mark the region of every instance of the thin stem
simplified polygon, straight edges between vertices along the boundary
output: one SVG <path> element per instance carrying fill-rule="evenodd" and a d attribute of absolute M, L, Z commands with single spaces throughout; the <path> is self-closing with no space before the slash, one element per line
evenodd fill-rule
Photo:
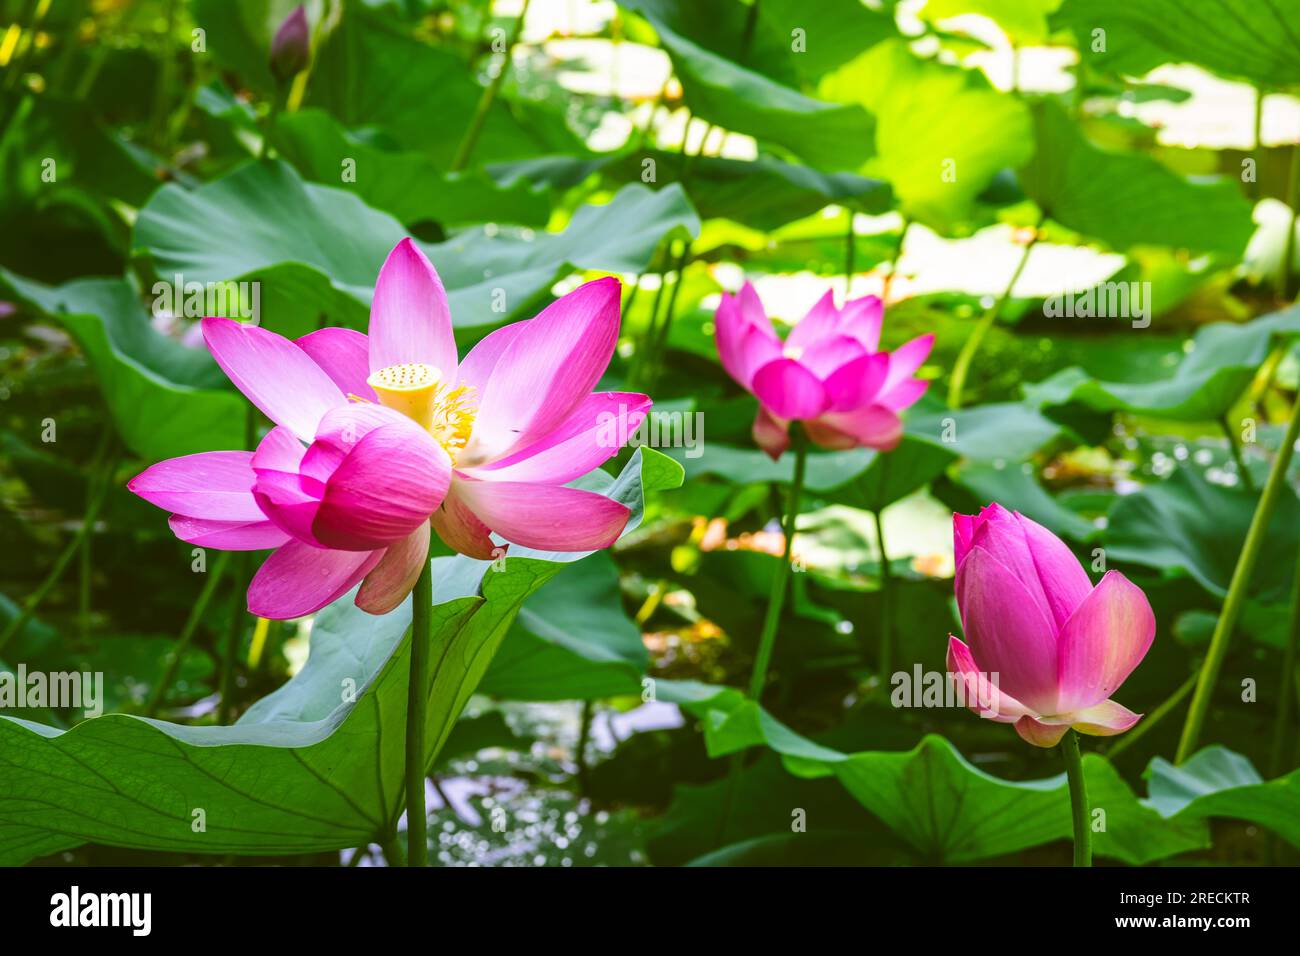
<path fill-rule="evenodd" d="M 1253 479 L 1245 463 L 1241 447 L 1225 413 L 1219 419 L 1219 423 L 1226 437 L 1231 455 L 1241 476 L 1243 486 L 1247 491 L 1254 493 L 1256 489 Z"/>
<path fill-rule="evenodd" d="M 1292 409 L 1290 422 L 1256 508 L 1204 661 L 1176 754 L 1175 763 L 1183 763 L 1195 750 L 1232 633 L 1242 610 L 1248 585 L 1265 539 L 1270 521 L 1282 488 L 1286 483 L 1286 475 L 1300 431 L 1300 399 Z"/>
<path fill-rule="evenodd" d="M 1196 685 L 1198 673 L 1193 673 L 1164 701 L 1154 710 L 1145 716 L 1133 730 L 1115 738 L 1115 743 L 1104 752 L 1107 759 L 1112 760 L 1139 740 L 1173 710 L 1188 696 Z"/>
<path fill-rule="evenodd" d="M 481 95 L 474 115 L 449 168 L 449 172 L 458 172 L 465 168 L 476 145 L 490 110 L 500 90 L 512 62 L 513 51 L 521 36 L 529 6 L 530 0 L 525 0 L 497 71 Z"/>
<path fill-rule="evenodd" d="M 1300 557 L 1298 555 L 1291 597 L 1292 604 L 1286 645 L 1284 649 L 1281 678 L 1281 692 L 1276 715 L 1270 759 L 1270 777 L 1276 777 L 1282 770 L 1282 757 L 1289 724 L 1291 703 L 1295 693 L 1295 674 L 1297 658 L 1297 646 L 1300 642 Z"/>
<path fill-rule="evenodd" d="M 663 246 L 658 272 L 659 282 L 647 321 L 634 355 L 634 362 L 629 377 L 629 387 L 636 385 L 648 376 L 648 364 L 656 337 L 656 322 L 667 284 L 668 268 L 672 259 L 672 240 Z"/>
<path fill-rule="evenodd" d="M 879 666 L 882 679 L 887 683 L 892 672 L 892 646 L 893 642 L 892 613 L 891 609 L 893 585 L 892 572 L 883 534 L 883 524 L 880 510 L 874 510 L 873 514 L 880 560 L 880 600 L 881 604 L 880 623 Z"/>
<path fill-rule="evenodd" d="M 846 234 L 845 259 L 846 299 L 851 293 L 851 283 L 856 271 L 855 265 L 856 251 L 856 238 L 854 224 L 855 211 L 850 207 L 846 206 Z"/>
<path fill-rule="evenodd" d="M 1290 209 L 1289 229 L 1285 238 L 1282 259 L 1280 263 L 1276 280 L 1276 291 L 1279 298 L 1286 298 L 1289 290 L 1291 270 L 1295 256 L 1296 244 L 1297 214 L 1300 209 L 1300 148 L 1292 147 L 1286 201 Z"/>
<path fill-rule="evenodd" d="M 235 707 L 235 674 L 238 658 L 238 652 L 242 643 L 244 616 L 246 609 L 246 600 L 244 592 L 240 585 L 246 576 L 247 564 L 245 556 L 241 554 L 236 561 L 235 587 L 232 594 L 229 623 L 220 683 L 220 700 L 218 710 L 218 724 L 225 725 L 229 723 Z"/>
<path fill-rule="evenodd" d="M 84 641 L 89 639 L 91 624 L 91 610 L 94 530 L 93 523 L 86 535 L 79 552 L 78 620 L 80 637 Z M 113 438 L 112 431 L 105 431 L 98 443 L 94 459 L 98 467 L 102 465 Z M 86 510 L 89 514 L 92 500 L 96 492 L 93 484 L 87 488 L 86 503 Z M 100 474 L 100 480 L 106 485 L 110 483 L 110 475 L 107 471 Z"/>
<path fill-rule="evenodd" d="M 410 670 L 406 730 L 406 797 L 408 845 L 407 866 L 424 867 L 427 863 L 427 816 L 425 779 L 427 768 L 427 753 L 425 743 L 425 729 L 429 690 L 429 666 L 431 634 L 432 578 L 430 557 L 426 555 L 422 569 L 414 589 L 410 646 Z"/>
<path fill-rule="evenodd" d="M 175 80 L 176 67 L 175 52 L 172 48 L 172 37 L 175 25 L 175 0 L 168 0 L 164 5 L 164 31 L 161 38 L 161 53 L 159 67 L 159 77 L 155 87 L 150 120 L 150 139 L 155 148 L 162 152 L 169 146 L 168 140 L 167 107 L 172 95 L 172 90 Z"/>
<path fill-rule="evenodd" d="M 795 455 L 794 475 L 789 489 L 783 530 L 785 539 L 782 559 L 776 570 L 772 585 L 757 654 L 751 676 L 748 695 L 751 700 L 758 701 L 765 685 L 791 569 L 792 548 L 801 492 L 806 469 L 807 439 L 798 425 L 791 425 L 791 442 Z"/>
<path fill-rule="evenodd" d="M 586 797 L 588 790 L 588 784 L 589 768 L 586 756 L 594 713 L 594 703 L 589 699 L 583 701 L 581 711 L 579 735 L 575 751 L 576 775 L 578 783 L 579 795 Z"/>
<path fill-rule="evenodd" d="M 647 391 L 652 391 L 660 369 L 662 356 L 667 347 L 669 336 L 674 319 L 677 299 L 684 280 L 684 271 L 692 249 L 692 241 L 688 239 L 684 241 L 674 267 L 675 277 L 672 289 L 669 296 L 663 321 L 655 331 L 653 346 L 647 358 L 649 362 L 649 374 L 647 382 Z"/>
<path fill-rule="evenodd" d="M 96 455 L 96 476 L 92 481 L 85 514 L 80 528 L 58 557 L 46 577 L 0 634 L 0 652 L 4 649 L 10 640 L 23 629 L 45 598 L 61 578 L 71 560 L 88 541 L 111 486 L 111 474 L 115 464 L 107 457 L 107 450 L 111 441 L 111 435 L 106 435 Z"/>
<path fill-rule="evenodd" d="M 1061 749 L 1066 768 L 1071 804 L 1074 841 L 1073 866 L 1078 867 L 1088 867 L 1092 866 L 1091 832 L 1089 824 L 1089 809 L 1086 782 L 1084 777 L 1077 732 L 1070 728 L 1061 742 Z"/>
<path fill-rule="evenodd" d="M 1023 253 L 1006 287 L 994 304 L 984 315 L 964 344 L 954 364 L 949 388 L 948 405 L 953 410 L 961 408 L 962 394 L 971 363 L 984 338 L 1000 316 L 1026 266 L 1031 250 L 1038 240 L 1042 219 L 1041 215 L 1033 237 L 1025 246 Z"/>
<path fill-rule="evenodd" d="M 222 552 L 207 575 L 207 579 L 183 626 L 181 633 L 170 652 L 166 669 L 156 685 L 145 710 L 145 715 L 151 717 L 156 716 L 163 702 L 166 693 L 175 677 L 185 653 L 213 595 L 222 578 L 231 557 L 231 552 Z"/>
<path fill-rule="evenodd" d="M 882 303 L 888 305 L 891 286 L 897 273 L 903 251 L 905 239 L 911 224 L 909 219 L 903 217 L 895 247 L 890 263 L 889 272 L 883 277 L 881 299 Z"/>
<path fill-rule="evenodd" d="M 807 439 L 799 424 L 791 424 L 791 442 L 795 455 L 794 475 L 789 490 L 783 524 L 784 542 L 782 560 L 774 575 L 756 657 L 747 694 L 749 699 L 756 702 L 760 700 L 772 654 L 791 567 L 792 547 L 806 467 Z M 731 757 L 715 840 L 718 846 L 723 844 L 744 760 L 744 751 L 737 751 Z"/>
<path fill-rule="evenodd" d="M 1255 162 L 1258 163 L 1258 156 L 1262 148 L 1262 131 L 1263 109 L 1265 93 L 1261 87 L 1255 86 L 1254 93 L 1252 135 L 1252 142 L 1251 151 L 1255 156 Z M 1261 194 L 1261 187 L 1257 169 L 1255 179 L 1249 188 L 1250 197 L 1257 200 Z"/>

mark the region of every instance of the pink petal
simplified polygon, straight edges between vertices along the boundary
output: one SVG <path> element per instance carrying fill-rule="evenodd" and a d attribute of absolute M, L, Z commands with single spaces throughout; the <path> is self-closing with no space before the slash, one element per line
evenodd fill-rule
<path fill-rule="evenodd" d="M 468 481 L 457 485 L 457 489 L 465 504 L 483 524 L 508 541 L 525 547 L 555 552 L 574 552 L 603 549 L 612 545 L 626 525 L 631 512 L 623 504 L 594 492 L 562 486 L 541 485 L 520 482 Z"/>
<path fill-rule="evenodd" d="M 789 445 L 788 424 L 773 417 L 761 404 L 752 427 L 752 436 L 761 449 L 775 461 L 779 459 Z"/>
<path fill-rule="evenodd" d="M 248 609 L 251 614 L 271 619 L 290 619 L 313 613 L 347 593 L 378 564 L 384 554 L 382 550 L 370 552 L 323 550 L 295 540 L 287 543 L 271 554 L 255 574 L 248 588 Z"/>
<path fill-rule="evenodd" d="M 306 450 L 302 444 L 289 429 L 279 426 L 270 430 L 259 443 L 256 452 L 251 455 L 250 466 L 255 475 L 270 471 L 297 474 Z"/>
<path fill-rule="evenodd" d="M 968 646 L 981 671 L 1001 674 L 999 687 L 1036 713 L 1049 715 L 1057 710 L 1057 653 L 1055 629 L 1017 576 L 987 550 L 978 546 L 971 548 L 957 573 L 956 594 Z"/>
<path fill-rule="evenodd" d="M 1049 609 L 1059 632 L 1093 589 L 1090 578 L 1077 558 L 1059 538 L 1045 528 L 1017 512 L 1013 514 L 1021 526 Z"/>
<path fill-rule="evenodd" d="M 388 425 L 414 425 L 412 421 L 400 413 L 381 405 L 362 402 L 349 404 L 332 410 L 323 417 L 312 442 L 299 467 L 303 474 L 326 482 L 357 442 L 374 429 Z"/>
<path fill-rule="evenodd" d="M 388 547 L 380 561 L 365 578 L 355 600 L 356 605 L 363 610 L 376 615 L 385 614 L 399 606 L 413 588 L 428 558 L 431 532 L 429 522 L 424 522 L 408 537 Z"/>
<path fill-rule="evenodd" d="M 820 380 L 810 371 L 798 362 L 789 358 L 779 358 L 758 369 L 753 378 L 753 390 L 757 398 L 776 417 L 788 420 L 803 420 L 815 418 L 827 408 L 828 398 Z"/>
<path fill-rule="evenodd" d="M 497 329 L 487 335 L 473 347 L 460 364 L 457 384 L 471 386 L 481 396 L 492 371 L 501 357 L 530 320 L 523 320 Z"/>
<path fill-rule="evenodd" d="M 818 339 L 810 344 L 800 352 L 791 352 L 804 367 L 811 371 L 819 378 L 824 380 L 837 370 L 856 359 L 864 358 L 868 353 L 857 340 L 849 336 L 830 334 Z M 881 358 L 885 367 L 881 377 L 882 383 L 888 368 L 888 357 L 882 353 Z"/>
<path fill-rule="evenodd" d="M 296 340 L 296 344 L 306 352 L 326 373 L 345 395 L 352 395 L 371 402 L 378 401 L 373 389 L 368 383 L 369 369 L 369 348 L 367 335 L 352 329 L 331 327 L 318 330 Z"/>
<path fill-rule="evenodd" d="M 526 323 L 499 357 L 482 391 L 472 439 L 461 460 L 465 467 L 488 463 L 539 440 L 559 426 L 589 393 L 606 369 L 617 340 L 619 324 L 620 284 L 612 277 L 589 282 L 551 304 L 541 314 Z"/>
<path fill-rule="evenodd" d="M 407 537 L 428 520 L 441 503 L 451 482 L 451 462 L 445 450 L 423 429 L 408 419 L 372 429 L 357 441 L 327 481 L 312 531 L 316 538 L 329 547 L 355 551 L 380 549 Z"/>
<path fill-rule="evenodd" d="M 981 547 L 1019 580 L 1030 600 L 1049 623 L 1055 635 L 1059 629 L 1038 572 L 1038 567 L 1026 536 L 1025 528 L 1014 514 L 994 503 L 980 512 L 980 520 L 972 539 L 972 548 Z"/>
<path fill-rule="evenodd" d="M 983 717 L 1000 722 L 1012 722 L 1028 713 L 1028 709 L 1012 696 L 1001 691 L 999 686 L 1001 678 L 1000 674 L 983 672 L 976 663 L 967 645 L 950 634 L 947 662 L 948 671 L 959 679 L 964 689 L 966 703 L 969 709 Z"/>
<path fill-rule="evenodd" d="M 640 425 L 652 403 L 648 396 L 638 393 L 608 392 L 591 394 L 577 406 L 566 421 L 541 440 L 505 458 L 484 467 L 463 469 L 468 475 L 481 480 L 519 481 L 564 484 L 597 468 L 619 451 Z"/>
<path fill-rule="evenodd" d="M 1018 719 L 1014 725 L 1016 731 L 1025 741 L 1035 746 L 1046 748 L 1054 747 L 1071 727 L 1068 722 L 1054 722 L 1027 715 Z"/>
<path fill-rule="evenodd" d="M 895 412 L 901 411 L 916 403 L 928 390 L 931 382 L 910 378 L 893 387 L 887 392 L 882 392 L 874 399 L 877 403 Z"/>
<path fill-rule="evenodd" d="M 739 296 L 724 294 L 715 315 L 715 335 L 720 360 L 728 374 L 746 389 L 750 389 L 754 371 L 764 364 L 781 356 L 782 345 L 763 312 L 751 285 L 746 284 L 750 303 L 749 311 L 758 315 L 761 321 L 756 322 L 749 318 Z"/>
<path fill-rule="evenodd" d="M 441 506 L 432 516 L 431 521 L 434 529 L 445 544 L 456 552 L 481 560 L 492 560 L 504 554 L 507 546 L 498 546 L 490 539 L 490 530 L 470 509 L 461 492 L 469 482 L 457 473 Z"/>
<path fill-rule="evenodd" d="M 376 283 L 369 324 L 369 370 L 375 372 L 393 365 L 422 363 L 434 366 L 448 379 L 453 378 L 457 365 L 457 353 L 446 294 L 437 272 L 424 254 L 411 239 L 405 238 L 395 246 L 382 266 Z"/>
<path fill-rule="evenodd" d="M 839 323 L 837 329 L 840 333 L 852 336 L 858 340 L 868 352 L 874 352 L 878 348 L 883 319 L 883 304 L 877 296 L 867 296 L 848 301 L 841 311 Z"/>
<path fill-rule="evenodd" d="M 891 390 L 905 381 L 922 365 L 931 352 L 935 339 L 934 334 L 925 334 L 910 341 L 890 352 L 890 364 L 889 373 L 881 390 L 882 395 L 887 395 Z"/>
<path fill-rule="evenodd" d="M 1143 591 L 1116 571 L 1109 571 L 1082 601 L 1060 631 L 1058 642 L 1058 669 L 1061 698 L 1057 706 L 1060 711 L 1073 711 L 1088 708 L 1105 700 L 1118 689 L 1147 653 L 1153 641 L 1156 624 L 1153 612 Z"/>
<path fill-rule="evenodd" d="M 750 378 L 745 374 L 746 364 L 746 355 L 742 345 L 743 336 L 750 328 L 743 318 L 738 300 L 729 293 L 724 293 L 714 316 L 715 339 L 720 361 L 724 368 L 731 377 L 745 388 L 749 388 Z"/>
<path fill-rule="evenodd" d="M 1113 700 L 1106 700 L 1093 706 L 1076 712 L 1072 715 L 1074 729 L 1081 733 L 1096 736 L 1113 736 L 1131 729 L 1140 720 L 1143 715 L 1135 713 Z"/>
<path fill-rule="evenodd" d="M 794 327 L 786 340 L 787 347 L 806 349 L 822 339 L 833 335 L 840 320 L 840 311 L 836 308 L 832 291 L 828 289 L 822 297 Z"/>
<path fill-rule="evenodd" d="M 138 496 L 167 511 L 190 516 L 223 521 L 262 521 L 264 516 L 253 498 L 252 489 L 255 476 L 251 466 L 252 453 L 247 451 L 219 451 L 200 453 L 159 462 L 129 481 L 126 487 Z"/>
<path fill-rule="evenodd" d="M 178 539 L 197 546 L 232 551 L 267 550 L 277 548 L 289 541 L 290 537 L 269 520 L 253 521 L 223 521 L 173 515 L 168 520 L 168 524 Z"/>
<path fill-rule="evenodd" d="M 824 387 L 830 401 L 831 410 L 839 412 L 853 411 L 872 402 L 884 381 L 889 369 L 889 358 L 884 352 L 870 355 L 865 354 L 848 362 L 831 373 L 824 381 Z"/>
<path fill-rule="evenodd" d="M 902 422 L 892 411 L 875 404 L 848 412 L 829 412 L 806 424 L 811 438 L 817 443 L 828 448 L 843 448 L 858 445 L 882 451 L 890 451 L 897 447 L 903 434 Z"/>
<path fill-rule="evenodd" d="M 208 317 L 202 320 L 203 335 L 208 348 L 223 371 L 250 401 L 273 421 L 288 428 L 304 441 L 311 439 L 321 418 L 331 408 L 344 404 L 346 400 L 339 388 L 311 357 L 292 341 L 256 326 L 244 325 L 229 319 Z"/>
<path fill-rule="evenodd" d="M 820 419 L 816 419 L 803 423 L 804 427 L 809 438 L 815 445 L 826 450 L 839 451 L 847 450 L 859 447 L 860 443 L 856 437 L 827 423 L 824 417 Z"/>
<path fill-rule="evenodd" d="M 296 539 L 320 547 L 325 546 L 315 538 L 312 530 L 324 489 L 323 483 L 315 479 L 304 479 L 298 472 L 306 450 L 287 428 L 277 426 L 263 438 L 252 458 L 252 466 L 256 476 L 254 494 L 261 511 L 280 530 Z"/>
<path fill-rule="evenodd" d="M 978 519 L 974 516 L 964 515 L 953 513 L 954 567 L 959 568 L 972 544 L 972 540 Z"/>
<path fill-rule="evenodd" d="M 765 309 L 752 283 L 746 281 L 742 286 L 737 295 L 737 299 L 741 314 L 744 321 L 767 334 L 770 338 L 778 338 L 770 320 L 766 314 Z"/>

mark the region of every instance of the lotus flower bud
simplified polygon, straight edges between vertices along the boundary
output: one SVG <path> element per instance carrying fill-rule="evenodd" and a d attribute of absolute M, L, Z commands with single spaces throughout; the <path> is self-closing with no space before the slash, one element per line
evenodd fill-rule
<path fill-rule="evenodd" d="M 1084 734 L 1115 735 L 1134 726 L 1141 717 L 1110 698 L 1147 653 L 1155 633 L 1154 615 L 1143 591 L 1118 572 L 1109 570 L 1095 586 L 1074 554 L 1049 530 L 994 503 L 975 516 L 953 515 L 956 595 L 966 642 L 950 636 L 947 667 L 965 686 L 967 704 L 975 711 L 998 722 L 1013 723 L 1019 735 L 1034 746 L 1053 747 L 1071 727 Z"/>
<path fill-rule="evenodd" d="M 307 66 L 310 53 L 310 30 L 304 6 L 300 4 L 286 18 L 277 31 L 271 45 L 270 60 L 271 70 L 277 81 L 282 84 L 287 83 Z"/>

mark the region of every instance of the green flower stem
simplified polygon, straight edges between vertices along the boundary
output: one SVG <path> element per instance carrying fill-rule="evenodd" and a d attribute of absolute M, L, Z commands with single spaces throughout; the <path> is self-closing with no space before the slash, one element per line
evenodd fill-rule
<path fill-rule="evenodd" d="M 576 777 L 580 797 L 586 797 L 589 789 L 589 765 L 587 759 L 591 729 L 594 716 L 594 702 L 589 699 L 582 701 L 579 734 L 575 752 Z"/>
<path fill-rule="evenodd" d="M 165 695 L 176 675 L 184 655 L 220 581 L 231 558 L 231 552 L 221 552 L 211 570 L 207 572 L 207 579 L 188 617 L 176 642 L 170 651 L 166 669 L 156 685 L 145 709 L 145 716 L 155 717 L 163 702 Z"/>
<path fill-rule="evenodd" d="M 1269 767 L 1271 778 L 1281 774 L 1283 753 L 1289 725 L 1291 704 L 1296 692 L 1295 674 L 1297 659 L 1297 646 L 1300 641 L 1300 556 L 1298 556 L 1291 597 L 1292 604 L 1286 645 L 1284 651 L 1282 666 L 1280 694 L 1275 721 Z"/>
<path fill-rule="evenodd" d="M 459 172 L 466 167 L 480 136 L 490 110 L 498 94 L 511 65 L 514 49 L 520 40 L 529 6 L 530 0 L 525 0 L 498 69 L 482 93 L 474 115 L 449 168 L 448 172 Z"/>
<path fill-rule="evenodd" d="M 986 311 L 964 344 L 954 364 L 949 386 L 948 405 L 953 411 L 961 407 L 963 391 L 972 361 L 986 335 L 1000 316 L 1026 266 L 1031 250 L 1038 240 L 1043 219 L 1041 215 L 1035 227 L 1035 236 L 1025 245 L 1021 258 L 1006 287 L 991 308 Z"/>
<path fill-rule="evenodd" d="M 61 578 L 71 561 L 89 540 L 112 483 L 111 476 L 116 463 L 107 453 L 112 440 L 112 434 L 106 434 L 96 454 L 96 464 L 90 486 L 85 514 L 80 528 L 58 557 L 46 577 L 0 633 L 0 653 L 5 648 L 11 639 L 23 629 L 45 598 Z"/>
<path fill-rule="evenodd" d="M 1073 866 L 1078 867 L 1090 867 L 1092 863 L 1091 834 L 1089 823 L 1089 809 L 1086 782 L 1084 777 L 1077 732 L 1070 728 L 1060 744 L 1066 768 L 1071 803 L 1074 843 Z"/>
<path fill-rule="evenodd" d="M 1254 514 L 1202 667 L 1191 705 L 1184 725 L 1175 760 L 1179 764 L 1185 761 L 1195 750 L 1231 636 L 1242 610 L 1248 585 L 1265 539 L 1269 523 L 1286 480 L 1286 475 L 1300 431 L 1300 399 L 1292 409 L 1291 419 Z"/>
<path fill-rule="evenodd" d="M 903 215 L 898 235 L 890 262 L 889 270 L 882 279 L 881 301 L 887 306 L 889 301 L 890 289 L 893 281 L 898 274 L 905 241 L 911 222 L 907 217 Z"/>
<path fill-rule="evenodd" d="M 414 589 L 410 646 L 410 670 L 406 730 L 406 796 L 408 844 L 407 866 L 422 867 L 427 866 L 427 817 L 425 779 L 427 768 L 427 752 L 425 744 L 425 727 L 428 706 L 432 591 L 431 556 L 426 556 L 423 567 Z"/>
<path fill-rule="evenodd" d="M 854 224 L 855 211 L 851 207 L 845 206 L 847 217 L 845 255 L 846 301 L 851 292 L 851 283 L 856 270 L 855 264 L 856 250 L 856 238 Z"/>
<path fill-rule="evenodd" d="M 799 424 L 793 423 L 790 430 L 791 442 L 795 455 L 794 475 L 789 490 L 783 526 L 785 540 L 782 559 L 774 575 L 762 631 L 747 695 L 749 699 L 756 702 L 760 700 L 772 654 L 791 567 L 792 546 L 806 468 L 807 438 Z M 716 834 L 716 843 L 721 846 L 726 836 L 728 822 L 744 760 L 743 750 L 732 754 Z"/>
<path fill-rule="evenodd" d="M 878 662 L 882 681 L 887 687 L 892 671 L 893 630 L 892 625 L 892 602 L 893 580 L 883 532 L 881 512 L 877 510 L 872 512 L 874 519 L 880 563 L 880 634 Z"/>
<path fill-rule="evenodd" d="M 1246 466 L 1241 447 L 1225 413 L 1219 419 L 1219 423 L 1227 440 L 1230 452 L 1241 478 L 1244 488 L 1252 493 L 1256 490 L 1253 479 Z"/>
<path fill-rule="evenodd" d="M 684 282 L 684 272 L 692 250 L 692 241 L 688 239 L 684 241 L 674 267 L 676 277 L 669 295 L 663 322 L 654 331 L 654 340 L 646 357 L 649 371 L 647 380 L 646 391 L 652 391 L 662 366 L 662 358 L 667 347 L 670 331 L 674 320 L 678 295 Z"/>
<path fill-rule="evenodd" d="M 782 559 L 776 570 L 772 585 L 757 654 L 751 676 L 748 695 L 751 700 L 758 701 L 765 685 L 791 569 L 792 548 L 801 492 L 805 474 L 808 441 L 798 423 L 791 425 L 791 443 L 795 456 L 794 474 L 789 490 L 783 528 L 785 541 Z"/>
<path fill-rule="evenodd" d="M 220 700 L 218 710 L 218 723 L 224 725 L 229 723 L 235 709 L 235 674 L 242 639 L 246 609 L 246 599 L 243 584 L 248 578 L 248 561 L 245 553 L 240 553 L 236 559 L 234 577 L 235 585 L 232 596 L 225 652 L 223 658 L 220 685 Z"/>
<path fill-rule="evenodd" d="M 1286 298 L 1290 284 L 1292 266 L 1296 250 L 1296 238 L 1297 216 L 1300 211 L 1300 148 L 1292 147 L 1286 201 L 1290 209 L 1289 227 L 1285 239 L 1283 253 L 1276 279 L 1276 292 L 1279 298 Z"/>

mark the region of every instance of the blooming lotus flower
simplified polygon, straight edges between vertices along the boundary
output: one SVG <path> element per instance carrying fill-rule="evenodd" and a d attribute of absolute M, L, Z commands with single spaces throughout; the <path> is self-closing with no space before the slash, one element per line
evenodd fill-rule
<path fill-rule="evenodd" d="M 615 455 L 619 445 L 605 437 L 634 432 L 650 403 L 644 394 L 590 392 L 609 361 L 619 329 L 619 286 L 615 279 L 587 283 L 532 318 L 488 334 L 459 365 L 445 291 L 432 265 L 410 240 L 402 240 L 389 255 L 377 279 L 368 336 L 353 330 L 327 327 L 295 341 L 221 317 L 202 320 L 205 344 L 235 385 L 276 425 L 253 451 L 208 452 L 158 463 L 128 483 L 132 492 L 173 513 L 170 524 L 178 538 L 197 545 L 228 550 L 276 549 L 255 575 L 247 593 L 250 613 L 284 619 L 314 612 L 362 583 L 355 602 L 369 613 L 385 613 L 400 604 L 413 587 L 429 551 L 430 521 L 451 548 L 484 560 L 503 554 L 489 534 L 526 547 L 562 551 L 595 550 L 613 543 L 630 517 L 626 506 L 593 492 L 564 486 Z"/>
<path fill-rule="evenodd" d="M 1108 571 L 1094 588 L 1085 570 L 1064 543 L 1044 527 L 995 503 L 974 516 L 954 515 L 956 595 L 967 644 L 950 635 L 947 663 L 949 671 L 963 680 L 968 700 L 980 701 L 971 709 L 1000 722 L 1013 723 L 1020 736 L 1033 745 L 1052 748 L 1071 727 L 1082 733 L 1104 736 L 1119 734 L 1134 726 L 1141 717 L 1110 698 L 1147 653 L 1155 633 L 1155 617 L 1143 592 L 1117 571 Z"/>
<path fill-rule="evenodd" d="M 716 341 L 722 365 L 735 380 L 759 399 L 760 409 L 753 427 L 753 439 L 775 460 L 789 447 L 789 422 L 801 421 L 811 441 L 825 448 L 838 450 L 861 446 L 890 451 L 902 438 L 902 426 L 898 413 L 919 400 L 929 383 L 912 378 L 933 347 L 934 335 L 919 336 L 892 352 L 878 350 L 884 307 L 876 296 L 853 299 L 838 309 L 829 290 L 795 327 L 784 342 L 777 335 L 752 284 L 746 282 L 737 295 L 724 294 L 715 316 Z"/>

